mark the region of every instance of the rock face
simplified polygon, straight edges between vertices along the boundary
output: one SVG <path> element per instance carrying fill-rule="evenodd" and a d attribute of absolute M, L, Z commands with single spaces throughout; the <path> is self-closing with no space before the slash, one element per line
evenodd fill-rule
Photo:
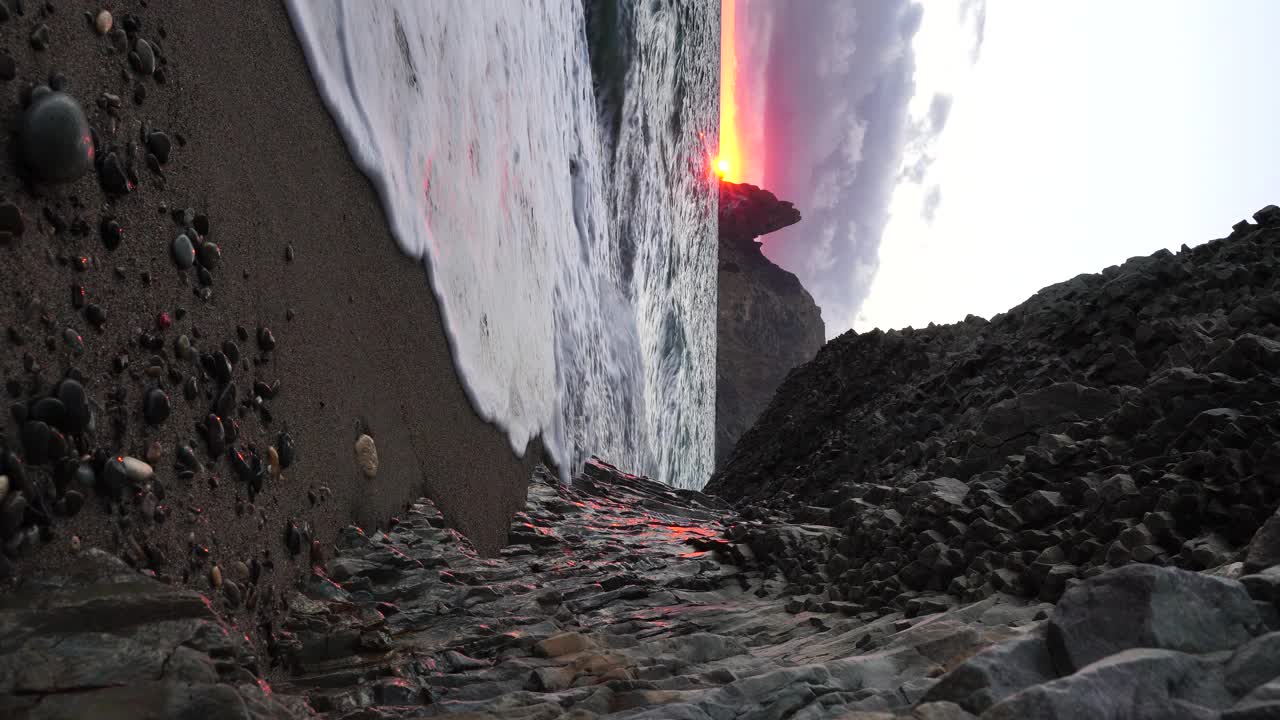
<path fill-rule="evenodd" d="M 825 330 L 819 309 L 796 277 L 765 258 L 755 238 L 798 222 L 801 214 L 788 202 L 780 201 L 769 191 L 749 185 L 721 181 L 719 201 L 719 266 L 718 277 L 716 449 L 717 467 L 727 458 L 737 440 L 766 407 L 774 391 L 791 369 L 811 359 L 825 340 Z"/>
<path fill-rule="evenodd" d="M 1272 205 L 1222 239 L 1175 253 L 1163 251 L 1047 288 L 991 322 L 973 316 L 955 325 L 889 332 L 848 333 L 828 343 L 813 361 L 795 371 L 705 490 L 748 505 L 792 508 L 843 530 L 828 580 L 810 588 L 876 607 L 906 609 L 933 602 L 973 601 L 999 591 L 1055 602 L 1073 582 L 1133 561 L 1200 571 L 1243 559 L 1242 551 L 1280 503 L 1280 259 L 1280 210 Z M 1248 572 L 1257 573 L 1274 557 L 1274 529 L 1258 534 Z"/>

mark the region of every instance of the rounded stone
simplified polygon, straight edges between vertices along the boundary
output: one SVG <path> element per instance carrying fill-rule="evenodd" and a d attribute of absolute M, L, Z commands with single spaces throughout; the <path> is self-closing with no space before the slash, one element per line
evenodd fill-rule
<path fill-rule="evenodd" d="M 10 478 L 6 475 L 0 474 L 0 502 L 8 495 L 11 485 Z"/>
<path fill-rule="evenodd" d="M 117 456 L 110 459 L 105 463 L 102 475 L 102 482 L 104 490 L 111 496 L 119 496 L 128 484 L 128 474 L 123 457 Z"/>
<path fill-rule="evenodd" d="M 221 259 L 221 255 L 220 248 L 214 242 L 205 242 L 200 247 L 198 251 L 198 258 L 201 266 L 210 270 L 216 269 Z"/>
<path fill-rule="evenodd" d="M 257 334 L 258 345 L 263 352 L 271 352 L 276 346 L 276 341 L 271 330 L 265 326 L 259 328 Z"/>
<path fill-rule="evenodd" d="M 67 413 L 65 404 L 57 398 L 51 397 L 47 397 L 37 400 L 32 406 L 30 416 L 34 419 L 47 423 L 52 426 L 62 428 L 65 422 Z"/>
<path fill-rule="evenodd" d="M 136 484 L 140 485 L 152 479 L 154 475 L 154 471 L 151 465 L 137 458 L 127 456 L 122 459 L 122 465 L 128 479 Z"/>
<path fill-rule="evenodd" d="M 77 484 L 81 487 L 87 489 L 92 489 L 96 484 L 96 474 L 91 463 L 83 462 L 78 465 L 75 474 L 75 479 Z"/>
<path fill-rule="evenodd" d="M 49 182 L 66 183 L 80 179 L 94 162 L 94 149 L 88 122 L 78 102 L 68 94 L 59 92 L 45 92 L 31 102 L 23 117 L 21 133 L 23 156 L 27 166 L 38 178 Z"/>
<path fill-rule="evenodd" d="M 21 438 L 27 462 L 33 465 L 41 465 L 49 461 L 49 448 L 52 431 L 46 423 L 35 420 L 29 420 L 22 425 L 21 432 Z"/>
<path fill-rule="evenodd" d="M 158 425 L 169 417 L 171 410 L 170 400 L 167 394 L 159 388 L 152 388 L 144 395 L 143 408 L 144 419 L 147 423 L 153 425 Z"/>
<path fill-rule="evenodd" d="M 68 490 L 63 497 L 62 506 L 62 511 L 67 517 L 75 516 L 82 509 L 84 502 L 84 498 L 83 494 L 75 490 Z"/>
<path fill-rule="evenodd" d="M 168 136 L 164 132 L 154 131 L 147 135 L 146 141 L 147 149 L 150 153 L 156 157 L 159 163 L 164 164 L 168 162 L 170 156 L 172 144 Z"/>
<path fill-rule="evenodd" d="M 373 438 L 366 434 L 362 434 L 355 443 L 355 456 L 357 465 L 366 478 L 372 479 L 376 476 L 378 469 L 378 458 L 375 444 Z"/>
<path fill-rule="evenodd" d="M 102 222 L 100 228 L 101 239 L 105 247 L 109 250 L 113 251 L 120 246 L 124 238 L 124 233 L 120 224 L 115 219 L 109 219 Z"/>
<path fill-rule="evenodd" d="M 195 258 L 195 250 L 188 236 L 184 234 L 180 234 L 171 242 L 171 253 L 174 261 L 178 268 L 184 270 L 189 269 L 194 264 Z"/>
<path fill-rule="evenodd" d="M 139 38 L 135 43 L 133 51 L 130 55 L 130 59 L 133 64 L 135 69 L 142 74 L 148 76 L 154 73 L 156 65 L 156 60 L 154 51 L 150 44 L 146 40 Z"/>
<path fill-rule="evenodd" d="M 96 304 L 90 303 L 85 310 L 85 317 L 90 323 L 96 327 L 100 327 L 105 324 L 106 318 L 105 312 L 101 307 Z"/>
<path fill-rule="evenodd" d="M 283 431 L 278 434 L 276 448 L 277 448 L 279 461 L 282 469 L 287 469 L 295 461 L 295 451 L 293 442 L 289 433 Z"/>
<path fill-rule="evenodd" d="M 91 409 L 86 394 L 82 385 L 77 379 L 67 378 L 60 382 L 55 393 L 65 408 L 66 418 L 62 427 L 65 432 L 74 434 L 84 431 L 90 424 L 92 417 Z"/>
<path fill-rule="evenodd" d="M 70 350 L 76 354 L 82 354 L 84 351 L 84 345 L 81 336 L 72 327 L 64 328 L 63 337 L 64 342 Z"/>
<path fill-rule="evenodd" d="M 100 35 L 106 35 L 113 28 L 113 19 L 110 11 L 103 9 L 97 15 L 95 21 L 95 30 Z"/>

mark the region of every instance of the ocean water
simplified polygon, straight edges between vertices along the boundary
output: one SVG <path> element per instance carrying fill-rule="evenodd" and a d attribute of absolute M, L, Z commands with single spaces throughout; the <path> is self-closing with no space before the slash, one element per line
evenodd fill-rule
<path fill-rule="evenodd" d="M 289 13 L 319 88 L 356 162 L 374 183 L 403 252 L 426 262 L 430 288 L 439 300 L 457 367 L 477 413 L 504 428 L 517 454 L 538 434 L 565 474 L 594 454 L 674 486 L 698 488 L 708 479 L 713 463 L 716 255 L 715 186 L 706 169 L 718 119 L 719 7 L 700 1 L 589 2 L 591 26 L 580 0 L 288 0 Z"/>

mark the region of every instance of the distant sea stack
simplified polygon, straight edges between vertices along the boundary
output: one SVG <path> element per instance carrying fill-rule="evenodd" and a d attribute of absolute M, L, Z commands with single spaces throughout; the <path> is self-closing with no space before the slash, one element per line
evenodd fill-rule
<path fill-rule="evenodd" d="M 825 329 L 818 306 L 796 277 L 771 262 L 763 254 L 756 238 L 801 221 L 800 212 L 789 202 L 779 200 L 770 192 L 752 185 L 721 181 L 719 199 L 719 233 L 716 464 L 718 469 L 728 457 L 740 435 L 756 421 L 789 371 L 813 358 L 825 340 Z"/>

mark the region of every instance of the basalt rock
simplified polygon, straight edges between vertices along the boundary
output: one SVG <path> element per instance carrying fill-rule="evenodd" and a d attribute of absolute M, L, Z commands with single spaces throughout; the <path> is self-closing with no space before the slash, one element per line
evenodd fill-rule
<path fill-rule="evenodd" d="M 756 238 L 800 221 L 800 214 L 792 205 L 755 186 L 720 181 L 719 204 L 719 265 L 718 269 L 716 447 L 717 467 L 727 458 L 739 436 L 757 419 L 788 372 L 794 367 L 811 360 L 826 337 L 820 310 L 795 276 L 766 259 Z"/>

